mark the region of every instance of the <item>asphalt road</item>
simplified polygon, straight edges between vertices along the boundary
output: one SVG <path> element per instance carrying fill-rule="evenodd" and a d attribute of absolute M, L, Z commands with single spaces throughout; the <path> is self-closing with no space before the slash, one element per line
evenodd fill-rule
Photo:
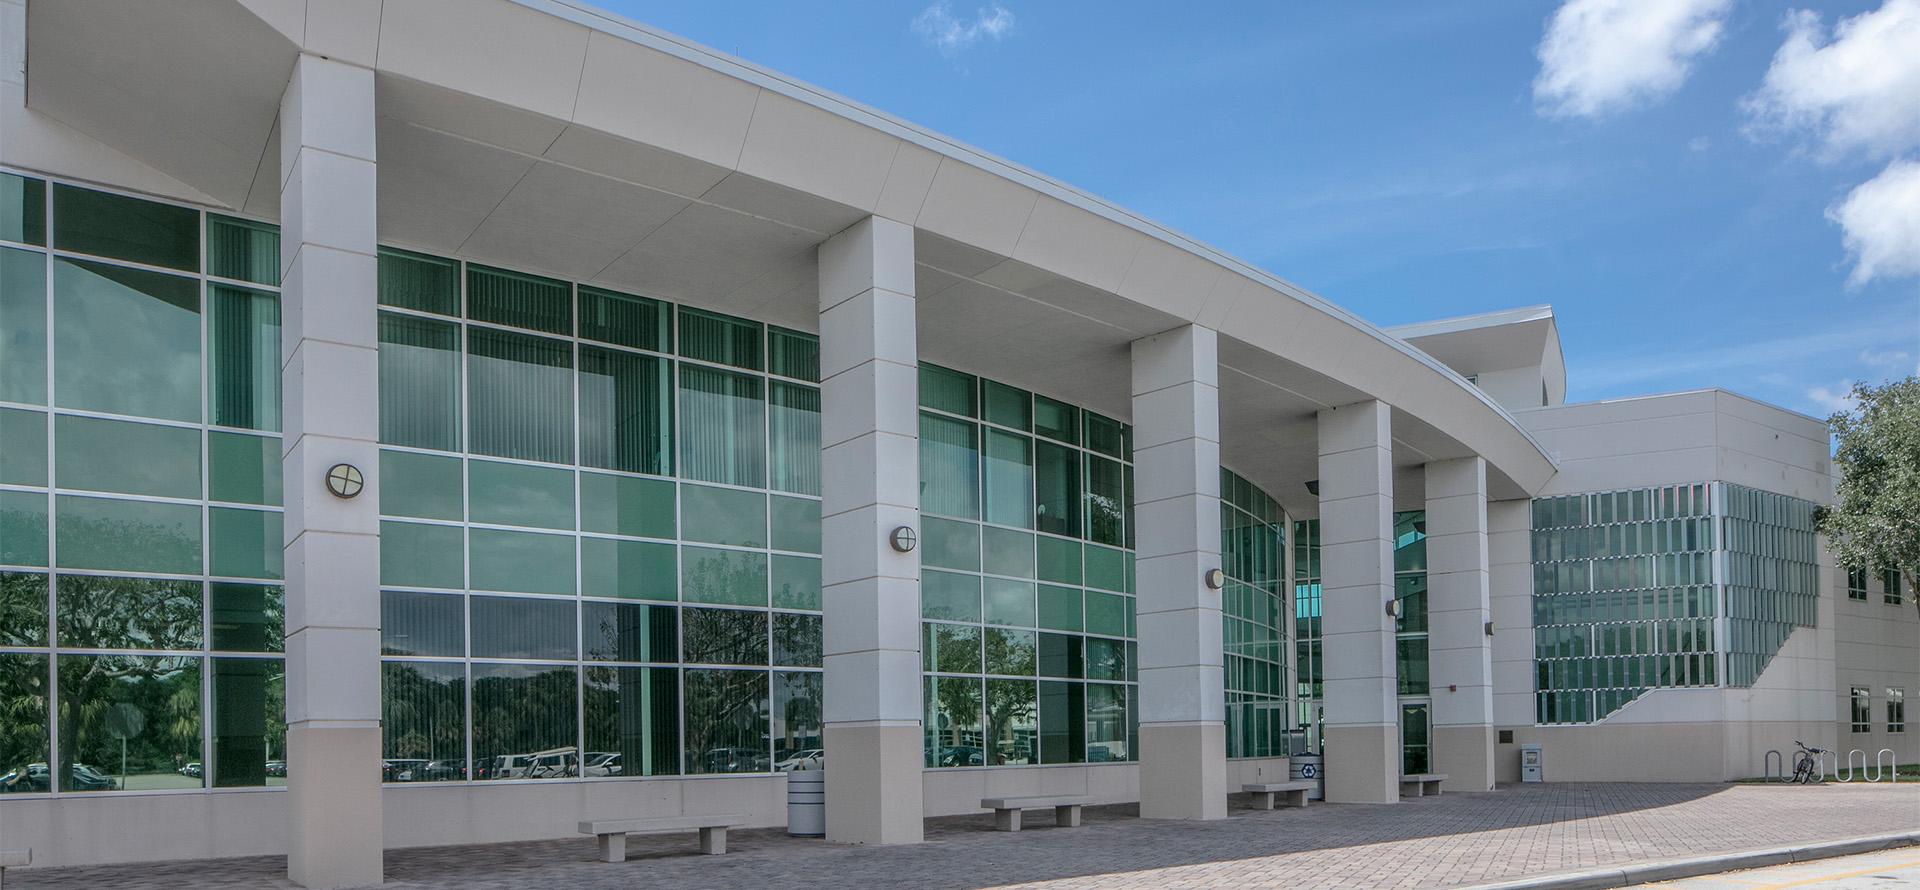
<path fill-rule="evenodd" d="M 1754 870 L 1732 872 L 1646 886 L 1687 890 L 1785 890 L 1789 888 L 1805 888 L 1809 890 L 1889 890 L 1893 888 L 1920 888 L 1920 846 Z"/>

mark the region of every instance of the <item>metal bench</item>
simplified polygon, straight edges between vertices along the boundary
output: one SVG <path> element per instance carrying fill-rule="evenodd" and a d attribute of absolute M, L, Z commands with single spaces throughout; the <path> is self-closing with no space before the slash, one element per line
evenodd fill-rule
<path fill-rule="evenodd" d="M 1308 796 L 1316 783 L 1312 781 L 1289 781 L 1273 783 L 1249 783 L 1243 785 L 1243 791 L 1253 794 L 1255 803 L 1262 809 L 1275 809 L 1277 795 L 1284 795 L 1287 807 L 1306 807 L 1308 803 Z"/>
<path fill-rule="evenodd" d="M 624 861 L 626 835 L 630 833 L 651 833 L 698 829 L 701 853 L 713 855 L 725 854 L 727 829 L 744 821 L 741 817 L 733 815 L 698 815 L 640 819 L 585 821 L 579 823 L 579 833 L 595 835 L 598 841 L 599 855 L 603 862 L 615 863 Z"/>
<path fill-rule="evenodd" d="M 3 885 L 5 869 L 11 867 L 25 867 L 31 864 L 31 848 L 22 850 L 0 850 L 0 885 Z"/>
<path fill-rule="evenodd" d="M 1081 823 L 1081 807 L 1090 801 L 1090 797 L 1074 795 L 1056 795 L 995 798 L 986 798 L 981 801 L 981 807 L 995 810 L 995 826 L 998 831 L 1019 831 L 1021 827 L 1021 814 L 1023 809 L 1049 807 L 1054 808 L 1056 825 L 1063 827 L 1079 827 Z"/>
<path fill-rule="evenodd" d="M 1449 777 L 1445 774 L 1408 774 L 1401 777 L 1400 782 L 1402 798 L 1432 795 L 1437 797 L 1441 792 L 1441 784 Z"/>

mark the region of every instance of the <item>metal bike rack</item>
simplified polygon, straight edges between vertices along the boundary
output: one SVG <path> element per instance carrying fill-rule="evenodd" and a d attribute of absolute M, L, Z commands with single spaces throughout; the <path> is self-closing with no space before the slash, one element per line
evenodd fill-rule
<path fill-rule="evenodd" d="M 1881 762 L 1884 755 L 1888 765 L 1886 773 L 1889 782 L 1897 784 L 1898 780 L 1898 764 L 1897 755 L 1891 748 L 1884 748 L 1876 752 L 1875 759 L 1876 782 L 1881 772 Z"/>
<path fill-rule="evenodd" d="M 1836 770 L 1836 777 L 1840 783 L 1848 783 L 1856 779 L 1856 771 L 1854 765 L 1855 754 L 1859 756 L 1860 764 L 1858 775 L 1864 776 L 1867 764 L 1865 752 L 1859 749 L 1855 749 L 1848 752 L 1846 762 L 1846 775 L 1842 778 Z"/>
<path fill-rule="evenodd" d="M 1784 770 L 1784 756 L 1778 749 L 1767 751 L 1763 760 L 1763 781 L 1770 781 L 1789 782 L 1789 777 Z M 1774 772 L 1777 764 L 1780 772 Z"/>

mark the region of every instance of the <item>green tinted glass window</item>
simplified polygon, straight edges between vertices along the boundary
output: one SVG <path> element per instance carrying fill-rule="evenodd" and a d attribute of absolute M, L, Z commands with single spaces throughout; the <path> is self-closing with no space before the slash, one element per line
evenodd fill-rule
<path fill-rule="evenodd" d="M 555 463 L 572 463 L 574 458 L 572 345 L 567 341 L 481 328 L 470 328 L 468 368 L 469 451 L 476 454 Z"/>
<path fill-rule="evenodd" d="M 282 496 L 282 440 L 276 437 L 208 431 L 208 498 L 213 501 L 278 506 Z"/>
<path fill-rule="evenodd" d="M 766 413 L 761 378 L 684 364 L 680 368 L 680 403 L 679 431 L 682 478 L 752 487 L 765 485 L 767 461 L 765 435 Z"/>
<path fill-rule="evenodd" d="M 54 243 L 59 249 L 193 272 L 199 269 L 199 214 L 192 209 L 56 183 L 54 190 Z"/>
<path fill-rule="evenodd" d="M 1077 635 L 1042 633 L 1038 635 L 1038 671 L 1040 676 L 1078 679 L 1085 677 L 1085 638 Z"/>
<path fill-rule="evenodd" d="M 467 719 L 466 666 L 459 664 L 424 662 L 388 662 L 381 664 L 382 751 L 390 756 L 428 760 L 427 781 L 453 781 L 467 777 Z"/>
<path fill-rule="evenodd" d="M 200 433 L 195 429 L 64 415 L 56 416 L 56 480 L 60 488 L 194 499 L 200 497 Z"/>
<path fill-rule="evenodd" d="M 982 665 L 981 628 L 976 626 L 930 622 L 923 624 L 923 669 L 929 671 L 960 673 L 980 673 Z"/>
<path fill-rule="evenodd" d="M 680 338 L 680 354 L 689 358 L 753 370 L 762 369 L 761 354 L 763 327 L 759 323 L 720 314 L 682 307 L 679 314 Z"/>
<path fill-rule="evenodd" d="M 0 757 L 12 764 L 50 763 L 50 728 L 48 704 L 51 699 L 49 687 L 50 680 L 49 657 L 45 655 L 0 653 L 0 699 L 9 703 L 8 723 L 10 731 L 0 738 Z M 26 790 L 39 791 L 51 790 L 34 783 Z"/>
<path fill-rule="evenodd" d="M 1103 547 L 1088 545 L 1084 550 L 1086 575 L 1085 582 L 1087 586 L 1114 591 L 1122 591 L 1125 587 L 1125 571 L 1122 551 Z"/>
<path fill-rule="evenodd" d="M 63 792 L 86 792 L 119 789 L 203 787 L 205 779 L 182 776 L 179 767 L 202 757 L 201 717 L 202 661 L 199 657 L 124 655 L 60 655 L 57 668 L 60 697 L 59 730 L 62 763 L 98 765 L 93 772 L 63 769 L 60 787 Z M 134 719 L 149 730 L 129 738 L 122 728 Z"/>
<path fill-rule="evenodd" d="M 582 530 L 591 532 L 670 539 L 675 537 L 675 484 L 669 481 L 583 472 L 579 474 Z"/>
<path fill-rule="evenodd" d="M 677 610 L 669 606 L 657 606 L 634 603 L 584 602 L 580 610 L 584 659 L 592 661 L 658 662 L 676 662 L 679 633 Z"/>
<path fill-rule="evenodd" d="M 681 537 L 685 540 L 706 543 L 756 547 L 767 547 L 767 495 L 759 492 L 687 484 L 680 487 L 681 509 Z"/>
<path fill-rule="evenodd" d="M 821 610 L 822 580 L 820 559 L 776 554 L 771 557 L 772 604 L 775 608 Z"/>
<path fill-rule="evenodd" d="M 284 591 L 280 586 L 218 582 L 209 584 L 209 619 L 211 634 L 211 647 L 216 650 L 246 652 L 281 652 L 284 647 Z"/>
<path fill-rule="evenodd" d="M 42 412 L 0 408 L 0 484 L 43 486 L 47 484 L 47 415 Z"/>
<path fill-rule="evenodd" d="M 1087 514 L 1087 538 L 1095 542 L 1120 546 L 1126 543 L 1124 520 L 1126 510 L 1123 466 L 1117 462 L 1090 455 L 1086 458 L 1087 482 L 1086 492 Z"/>
<path fill-rule="evenodd" d="M 672 544 L 585 537 L 581 539 L 580 571 L 582 595 L 668 601 L 678 599 L 676 549 Z"/>
<path fill-rule="evenodd" d="M 201 570 L 201 510 L 198 506 L 103 499 L 61 495 L 56 502 L 56 534 L 60 567 L 184 574 L 198 574 Z"/>
<path fill-rule="evenodd" d="M 469 264 L 467 301 L 469 317 L 475 320 L 568 336 L 573 332 L 571 288 L 567 283 L 538 276 Z"/>
<path fill-rule="evenodd" d="M 1114 636 L 1127 636 L 1126 597 L 1087 590 L 1085 596 L 1086 632 Z"/>
<path fill-rule="evenodd" d="M 42 492 L 0 491 L 0 564 L 31 566 L 44 566 L 48 565 L 49 543 L 47 513 L 47 497 Z"/>
<path fill-rule="evenodd" d="M 380 510 L 384 515 L 460 521 L 464 516 L 462 481 L 462 461 L 458 458 L 385 450 L 380 454 Z"/>
<path fill-rule="evenodd" d="M 42 254 L 11 248 L 0 248 L 0 330 L 5 334 L 0 339 L 0 400 L 41 405 L 46 403 L 47 319 L 46 257 Z"/>
<path fill-rule="evenodd" d="M 684 713 L 686 771 L 690 774 L 765 772 L 770 767 L 768 755 L 763 753 L 769 730 L 769 673 L 762 671 L 712 670 L 685 670 Z"/>
<path fill-rule="evenodd" d="M 982 590 L 980 576 L 928 570 L 922 571 L 922 613 L 924 618 L 960 621 L 980 621 L 982 614 Z"/>
<path fill-rule="evenodd" d="M 272 286 L 280 284 L 281 251 L 278 227 L 272 224 L 210 214 L 206 219 L 208 244 L 208 275 Z"/>
<path fill-rule="evenodd" d="M 0 172 L 0 239 L 42 246 L 45 242 L 44 181 Z"/>
<path fill-rule="evenodd" d="M 681 551 L 681 599 L 690 602 L 751 606 L 767 606 L 769 601 L 768 556 L 762 553 L 687 546 Z"/>
<path fill-rule="evenodd" d="M 452 316 L 460 315 L 458 262 L 397 249 L 381 247 L 378 256 L 378 300 L 379 304 Z"/>
<path fill-rule="evenodd" d="M 209 513 L 209 532 L 211 548 L 210 570 L 212 575 L 224 577 L 280 579 L 283 571 L 282 514 L 275 512 L 226 508 L 212 508 Z"/>
<path fill-rule="evenodd" d="M 388 585 L 456 589 L 466 587 L 465 531 L 460 527 L 384 521 L 381 525 L 381 582 Z"/>
<path fill-rule="evenodd" d="M 1070 444 L 1079 444 L 1079 409 L 1065 403 L 1043 396 L 1035 396 L 1033 416 L 1033 429 L 1037 434 Z"/>
<path fill-rule="evenodd" d="M 769 372 L 776 375 L 817 382 L 820 375 L 820 355 L 818 338 L 812 335 L 777 327 L 769 327 Z"/>
<path fill-rule="evenodd" d="M 216 284 L 209 286 L 209 400 L 212 424 L 223 426 L 274 431 L 281 429 L 280 303 L 277 294 Z"/>
<path fill-rule="evenodd" d="M 683 613 L 682 659 L 690 663 L 754 665 L 766 665 L 768 661 L 768 612 L 755 610 L 698 608 L 684 608 Z"/>
<path fill-rule="evenodd" d="M 575 601 L 537 598 L 473 596 L 469 598 L 470 630 L 472 655 L 477 658 L 549 659 L 571 659 L 576 655 L 577 610 Z"/>
<path fill-rule="evenodd" d="M 1084 761 L 1086 750 L 1086 722 L 1083 717 L 1085 705 L 1085 686 L 1081 683 L 1057 681 L 1040 681 L 1039 686 L 1038 718 L 1039 722 L 1040 763 L 1072 763 Z"/>
<path fill-rule="evenodd" d="M 821 552 L 821 501 L 774 496 L 771 499 L 770 524 L 773 549 L 817 554 Z"/>
<path fill-rule="evenodd" d="M 465 653 L 465 599 L 457 595 L 396 591 L 382 591 L 381 598 L 382 655 L 459 657 Z"/>
<path fill-rule="evenodd" d="M 1049 585 L 1040 585 L 1038 589 L 1039 595 L 1039 625 L 1044 628 L 1069 631 L 1079 631 L 1083 628 L 1082 593 L 1079 589 Z"/>
<path fill-rule="evenodd" d="M 1032 394 L 1026 391 L 990 380 L 982 380 L 983 418 L 993 423 L 1022 430 L 1030 430 L 1032 423 Z"/>
<path fill-rule="evenodd" d="M 1038 573 L 1041 580 L 1077 585 L 1083 582 L 1081 551 L 1083 546 L 1076 542 L 1042 535 L 1037 538 L 1037 551 Z"/>
<path fill-rule="evenodd" d="M 671 352 L 671 305 L 665 302 L 584 286 L 578 288 L 579 316 L 579 334 L 581 338 L 659 352 Z"/>
<path fill-rule="evenodd" d="M 202 647 L 202 582 L 73 575 L 62 575 L 56 583 L 57 645 L 70 648 L 192 650 Z"/>
<path fill-rule="evenodd" d="M 1036 442 L 1036 526 L 1041 531 L 1071 537 L 1079 537 L 1081 528 L 1081 452 L 1047 442 Z"/>
<path fill-rule="evenodd" d="M 986 673 L 1015 676 L 1034 676 L 1036 672 L 1036 632 L 1031 630 L 1019 630 L 996 627 L 988 627 L 984 633 L 984 669 Z"/>
<path fill-rule="evenodd" d="M 1034 527 L 1034 476 L 1032 442 L 1030 438 L 989 428 L 985 432 L 985 507 L 987 520 L 997 524 L 1030 528 Z"/>
<path fill-rule="evenodd" d="M 47 645 L 48 615 L 48 576 L 40 573 L 0 572 L 0 646 L 17 646 L 34 647 Z"/>
<path fill-rule="evenodd" d="M 924 540 L 922 562 L 928 566 L 977 572 L 981 569 L 980 525 L 926 516 L 922 520 Z"/>
<path fill-rule="evenodd" d="M 547 528 L 570 529 L 574 526 L 574 473 L 570 470 L 477 460 L 468 462 L 469 500 L 469 515 L 472 522 Z"/>
<path fill-rule="evenodd" d="M 932 514 L 973 519 L 979 519 L 979 481 L 980 467 L 977 424 L 928 413 L 920 416 L 920 469 L 922 510 Z"/>
<path fill-rule="evenodd" d="M 986 578 L 984 582 L 985 620 L 989 623 L 1031 627 L 1037 624 L 1036 597 L 1036 586 L 1031 582 Z"/>
<path fill-rule="evenodd" d="M 1122 435 L 1122 426 L 1118 421 L 1090 411 L 1083 412 L 1085 424 L 1085 444 L 1087 448 L 1117 458 L 1127 458 Z"/>
<path fill-rule="evenodd" d="M 383 312 L 379 318 L 380 442 L 387 444 L 451 451 L 460 449 L 460 391 L 461 369 L 459 326 L 453 323 Z"/>
<path fill-rule="evenodd" d="M 924 407 L 969 417 L 976 416 L 976 378 L 971 375 L 936 365 L 920 363 L 919 370 L 920 404 Z"/>
<path fill-rule="evenodd" d="M 201 418 L 199 283 L 191 278 L 56 258 L 54 269 L 54 324 L 58 405 L 119 414 L 198 422 Z"/>
<path fill-rule="evenodd" d="M 543 763 L 527 753 L 547 751 L 577 744 L 579 671 L 576 667 L 491 664 L 477 664 L 472 667 L 472 747 L 477 768 L 485 766 L 484 776 L 495 779 L 558 778 L 568 770 L 564 756 L 547 758 Z"/>
<path fill-rule="evenodd" d="M 822 667 L 822 616 L 774 612 L 771 617 L 772 633 L 772 663 L 777 666 L 794 667 Z"/>
<path fill-rule="evenodd" d="M 816 388 L 776 380 L 769 383 L 769 423 L 771 487 L 777 490 L 816 495 L 821 493 L 821 391 Z"/>
<path fill-rule="evenodd" d="M 267 760 L 270 753 L 285 756 L 285 670 L 280 659 L 240 658 L 211 658 L 211 759 L 202 770 L 214 787 L 248 787 L 285 786 L 285 777 L 269 775 Z"/>
<path fill-rule="evenodd" d="M 586 670 L 584 693 L 587 750 L 617 753 L 620 776 L 674 775 L 680 773 L 679 703 L 680 697 L 679 670 L 673 668 L 597 667 Z"/>
<path fill-rule="evenodd" d="M 1035 536 L 1029 532 L 1015 531 L 988 526 L 983 528 L 984 542 L 984 572 L 1026 578 L 1035 578 Z"/>
<path fill-rule="evenodd" d="M 672 389 L 670 364 L 666 359 L 582 345 L 579 376 L 580 460 L 583 465 L 615 470 L 662 475 L 672 473 Z"/>
<path fill-rule="evenodd" d="M 475 528 L 470 530 L 470 584 L 473 589 L 512 592 L 556 594 L 571 594 L 575 592 L 575 540 L 572 536 Z"/>

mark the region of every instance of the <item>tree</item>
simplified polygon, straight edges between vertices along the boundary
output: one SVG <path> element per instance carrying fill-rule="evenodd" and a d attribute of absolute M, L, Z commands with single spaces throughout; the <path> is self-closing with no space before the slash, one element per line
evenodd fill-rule
<path fill-rule="evenodd" d="M 1911 377 L 1879 386 L 1857 383 L 1852 391 L 1853 408 L 1833 414 L 1828 421 L 1837 442 L 1834 461 L 1840 476 L 1835 505 L 1818 514 L 1818 530 L 1827 536 L 1832 551 L 1843 565 L 1869 570 L 1889 568 L 1903 575 L 1911 592 L 1920 576 L 1920 378 Z M 1920 591 L 1916 591 L 1912 601 L 1920 609 Z"/>

